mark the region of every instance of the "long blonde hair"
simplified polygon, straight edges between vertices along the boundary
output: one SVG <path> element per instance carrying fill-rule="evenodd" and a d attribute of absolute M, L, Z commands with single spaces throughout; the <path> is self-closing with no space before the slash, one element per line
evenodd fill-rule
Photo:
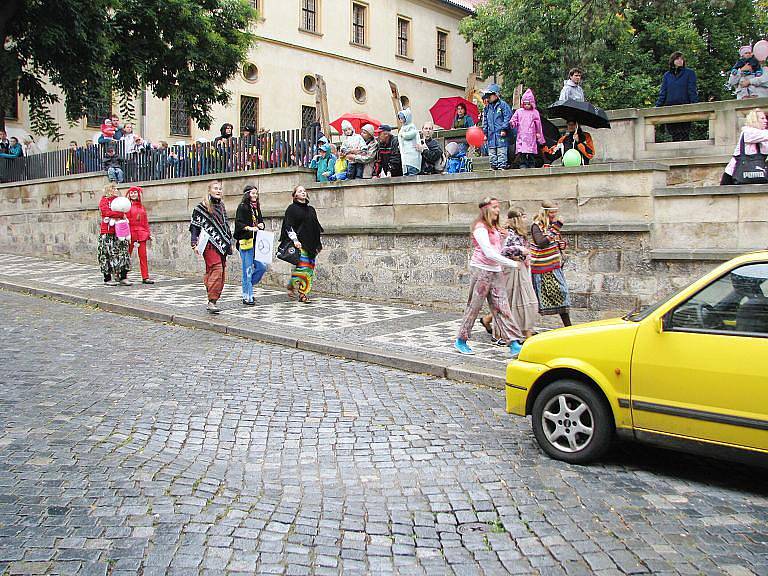
<path fill-rule="evenodd" d="M 476 219 L 473 222 L 471 226 L 471 232 L 473 232 L 477 224 L 481 223 L 490 230 L 500 230 L 499 221 L 499 217 L 491 213 L 491 205 L 494 201 L 498 202 L 498 199 L 494 197 L 484 197 L 479 204 L 480 213 Z"/>
<path fill-rule="evenodd" d="M 542 231 L 546 231 L 549 227 L 551 223 L 549 215 L 550 210 L 555 209 L 559 209 L 558 205 L 554 202 L 548 201 L 544 201 L 541 203 L 541 207 L 539 211 L 535 216 L 533 221 L 540 227 Z"/>
<path fill-rule="evenodd" d="M 206 194 L 202 202 L 203 205 L 208 212 L 212 214 L 213 211 L 210 199 L 210 192 L 212 187 L 215 183 L 222 184 L 221 180 L 214 180 L 210 181 L 208 185 Z"/>
<path fill-rule="evenodd" d="M 517 235 L 527 239 L 528 232 L 523 225 L 523 216 L 525 213 L 523 209 L 518 207 L 510 208 L 507 214 L 507 220 L 505 225 L 508 229 L 512 229 Z"/>
<path fill-rule="evenodd" d="M 763 112 L 761 109 L 752 109 L 747 115 L 745 119 L 745 127 L 750 127 L 758 129 L 765 129 L 765 125 L 763 120 L 758 118 L 758 115 Z"/>
<path fill-rule="evenodd" d="M 119 196 L 117 186 L 114 182 L 109 182 L 103 188 L 103 192 L 106 197 L 112 196 Z"/>

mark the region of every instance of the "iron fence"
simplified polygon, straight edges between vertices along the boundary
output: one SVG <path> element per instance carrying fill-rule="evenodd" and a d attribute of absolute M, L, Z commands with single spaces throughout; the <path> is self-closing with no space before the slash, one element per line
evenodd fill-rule
<path fill-rule="evenodd" d="M 308 167 L 317 149 L 317 141 L 320 135 L 319 128 L 314 126 L 307 128 L 265 133 L 241 138 L 163 147 L 144 146 L 126 151 L 125 141 L 107 141 L 87 147 L 59 150 L 18 158 L 0 158 L 0 182 L 16 182 L 38 179 L 55 178 L 77 174 L 106 173 L 109 165 L 120 169 L 123 182 L 132 182 L 179 178 L 212 174 L 232 173 L 260 169 L 290 167 Z"/>

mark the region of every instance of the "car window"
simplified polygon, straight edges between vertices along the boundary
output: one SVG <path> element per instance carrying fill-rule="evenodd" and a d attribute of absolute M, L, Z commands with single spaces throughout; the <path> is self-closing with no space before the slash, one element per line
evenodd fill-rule
<path fill-rule="evenodd" d="M 768 263 L 757 263 L 738 267 L 713 282 L 676 308 L 665 317 L 664 329 L 679 331 L 701 331 L 747 335 L 761 335 L 768 336 Z"/>

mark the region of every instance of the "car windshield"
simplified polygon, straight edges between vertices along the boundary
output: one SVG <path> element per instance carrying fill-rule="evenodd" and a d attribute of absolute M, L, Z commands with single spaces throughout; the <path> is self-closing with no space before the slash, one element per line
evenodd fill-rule
<path fill-rule="evenodd" d="M 622 319 L 634 322 L 638 322 L 644 319 L 671 298 L 679 292 L 675 292 L 669 296 L 662 299 L 652 304 L 641 307 L 640 308 L 625 315 Z"/>

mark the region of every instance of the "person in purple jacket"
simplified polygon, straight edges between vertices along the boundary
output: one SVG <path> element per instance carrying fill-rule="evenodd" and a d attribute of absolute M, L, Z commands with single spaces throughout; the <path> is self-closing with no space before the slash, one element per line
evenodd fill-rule
<path fill-rule="evenodd" d="M 669 59 L 669 70 L 664 74 L 658 98 L 655 107 L 695 103 L 699 102 L 697 87 L 697 78 L 694 71 L 686 67 L 684 55 L 677 51 L 672 53 Z M 687 122 L 666 124 L 667 130 L 674 141 L 685 141 L 690 139 L 691 122 Z"/>

